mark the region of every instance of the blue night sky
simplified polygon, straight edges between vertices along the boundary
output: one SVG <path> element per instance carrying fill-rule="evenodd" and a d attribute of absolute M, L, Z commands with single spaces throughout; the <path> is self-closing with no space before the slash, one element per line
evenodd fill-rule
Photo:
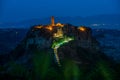
<path fill-rule="evenodd" d="M 25 20 L 31 19 L 40 18 L 46 17 L 54 15 L 55 16 L 64 16 L 62 17 L 69 16 L 89 16 L 93 15 L 108 14 L 120 14 L 120 12 L 119 8 L 120 0 L 0 0 L 0 22 L 13 22 Z"/>

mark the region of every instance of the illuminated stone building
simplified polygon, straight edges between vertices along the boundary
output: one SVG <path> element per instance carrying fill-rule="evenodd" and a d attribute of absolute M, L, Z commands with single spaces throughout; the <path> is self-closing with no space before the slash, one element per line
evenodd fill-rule
<path fill-rule="evenodd" d="M 63 36 L 63 32 L 62 28 L 58 28 L 57 31 L 57 33 L 54 33 L 54 37 L 57 37 L 62 38 Z"/>

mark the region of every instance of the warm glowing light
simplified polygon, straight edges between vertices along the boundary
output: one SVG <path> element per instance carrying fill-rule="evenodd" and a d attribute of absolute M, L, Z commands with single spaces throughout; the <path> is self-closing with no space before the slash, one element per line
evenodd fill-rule
<path fill-rule="evenodd" d="M 85 29 L 86 28 L 82 27 L 77 28 L 82 31 L 85 31 Z"/>
<path fill-rule="evenodd" d="M 48 27 L 45 28 L 49 30 L 52 31 L 53 30 L 52 26 L 48 26 Z"/>
<path fill-rule="evenodd" d="M 51 26 L 55 26 L 54 16 L 52 16 L 51 19 Z"/>
<path fill-rule="evenodd" d="M 54 34 L 54 37 L 61 37 L 59 38 L 63 37 L 63 32 L 61 28 L 56 31 L 58 32 Z"/>
<path fill-rule="evenodd" d="M 35 28 L 40 29 L 44 26 L 35 26 Z"/>
<path fill-rule="evenodd" d="M 64 25 L 60 23 L 57 23 L 56 26 L 63 27 Z"/>

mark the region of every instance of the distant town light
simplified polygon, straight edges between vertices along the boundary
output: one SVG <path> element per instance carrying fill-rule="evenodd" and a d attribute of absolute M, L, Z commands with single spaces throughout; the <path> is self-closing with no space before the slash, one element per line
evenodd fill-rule
<path fill-rule="evenodd" d="M 18 32 L 15 33 L 18 34 Z"/>
<path fill-rule="evenodd" d="M 64 25 L 60 23 L 57 23 L 56 26 L 63 27 Z"/>
<path fill-rule="evenodd" d="M 35 26 L 35 28 L 40 29 L 44 26 Z"/>
<path fill-rule="evenodd" d="M 82 27 L 77 28 L 82 31 L 85 31 L 85 29 L 86 28 Z"/>
<path fill-rule="evenodd" d="M 51 31 L 53 30 L 52 26 L 48 26 L 50 27 L 47 27 L 45 28 Z"/>

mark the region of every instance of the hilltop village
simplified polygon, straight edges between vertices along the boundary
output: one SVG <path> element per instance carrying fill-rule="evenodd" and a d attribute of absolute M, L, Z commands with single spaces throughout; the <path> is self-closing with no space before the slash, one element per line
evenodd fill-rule
<path fill-rule="evenodd" d="M 0 76 L 6 80 L 6 76 L 7 76 L 11 79 L 19 79 L 24 80 L 22 79 L 28 80 L 26 79 L 37 80 L 64 80 L 62 79 L 71 80 L 75 79 L 76 74 L 78 79 L 84 80 L 88 80 L 88 78 L 95 77 L 95 78 L 90 80 L 102 80 L 106 77 L 106 79 L 110 80 L 106 74 L 108 75 L 113 75 L 113 73 L 111 74 L 111 73 L 114 69 L 116 65 L 116 64 L 113 63 L 112 59 L 109 59 L 105 54 L 101 52 L 99 42 L 92 36 L 92 32 L 91 28 L 83 26 L 75 26 L 70 24 L 66 24 L 56 23 L 54 18 L 52 15 L 51 19 L 51 23 L 46 25 L 38 25 L 32 26 L 28 32 L 27 33 L 25 37 L 17 46 L 11 53 L 3 55 L 0 59 L 1 59 L 1 62 L 2 66 L 0 66 Z M 98 75 L 97 79 L 96 78 L 96 74 Z M 103 74 L 101 78 L 101 73 Z"/>
<path fill-rule="evenodd" d="M 93 48 L 93 47 L 97 49 L 99 48 L 94 46 L 97 44 L 98 44 L 96 40 L 94 38 L 93 40 L 92 33 L 92 32 L 90 28 L 83 26 L 79 26 L 79 27 L 71 25 L 72 24 L 67 24 L 55 23 L 54 17 L 52 15 L 51 20 L 51 24 L 47 25 L 41 25 L 33 26 L 28 33 L 28 37 L 31 38 L 30 43 L 28 40 L 28 44 L 39 44 L 39 41 L 35 41 L 36 38 L 41 38 L 42 37 L 46 39 L 46 40 L 50 40 L 48 42 L 50 41 L 51 42 L 58 38 L 69 37 L 75 38 L 73 39 L 78 42 L 80 43 L 78 43 L 81 47 L 86 48 Z M 43 44 L 45 43 L 40 43 Z M 41 39 L 37 39 L 39 40 Z M 47 43 L 46 44 L 47 46 Z"/>
<path fill-rule="evenodd" d="M 41 25 L 33 26 L 28 33 L 27 38 L 25 42 L 26 42 L 26 47 L 24 48 L 28 49 L 32 49 L 35 48 L 40 50 L 42 49 L 46 49 L 44 50 L 50 49 L 50 48 L 54 50 L 55 60 L 58 64 L 60 67 L 60 56 L 59 52 L 61 51 L 58 51 L 61 46 L 72 41 L 74 42 L 74 45 L 90 50 L 95 52 L 98 51 L 99 51 L 99 45 L 98 47 L 99 43 L 92 37 L 92 32 L 90 28 L 83 26 L 79 26 L 81 27 L 74 26 L 70 24 L 67 24 L 55 23 L 54 17 L 52 15 L 51 20 L 51 24 L 47 25 Z M 74 54 L 76 53 L 71 53 Z M 73 46 L 72 44 L 71 46 Z M 70 53 L 69 51 L 68 53 Z"/>

